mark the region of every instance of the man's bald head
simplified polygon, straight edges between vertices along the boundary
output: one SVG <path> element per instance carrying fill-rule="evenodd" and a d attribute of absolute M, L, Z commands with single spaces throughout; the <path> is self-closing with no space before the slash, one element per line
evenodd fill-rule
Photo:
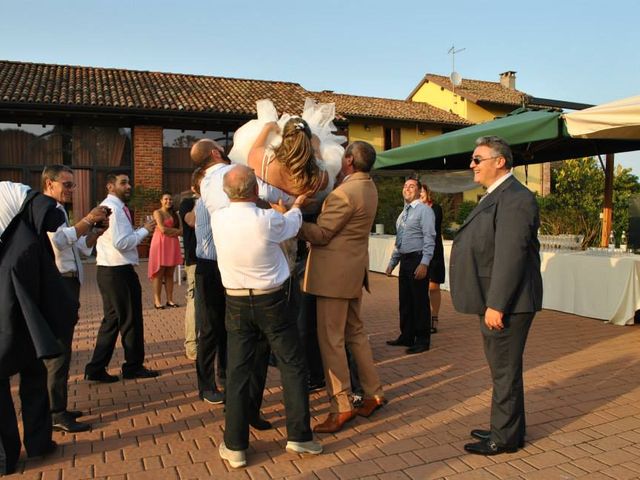
<path fill-rule="evenodd" d="M 210 165 L 208 164 L 218 163 L 227 159 L 226 155 L 224 155 L 224 151 L 221 146 L 211 139 L 201 139 L 193 145 L 190 151 L 190 156 L 192 160 L 197 167 L 202 167 Z"/>
<path fill-rule="evenodd" d="M 258 187 L 257 186 L 257 181 L 254 170 L 244 165 L 237 165 L 226 172 L 223 178 L 223 189 L 230 201 L 255 201 L 257 198 Z"/>

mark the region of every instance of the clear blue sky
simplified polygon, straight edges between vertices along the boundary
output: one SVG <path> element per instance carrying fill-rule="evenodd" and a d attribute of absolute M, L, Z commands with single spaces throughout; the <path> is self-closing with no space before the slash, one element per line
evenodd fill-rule
<path fill-rule="evenodd" d="M 535 2 L 465 0 L 449 1 L 409 0 L 353 0 L 295 1 L 229 0 L 225 1 L 111 0 L 0 0 L 0 59 L 120 68 L 297 82 L 308 90 L 332 90 L 342 93 L 404 99 L 427 72 L 448 75 L 451 71 L 451 56 L 446 53 L 452 45 L 466 49 L 456 56 L 456 70 L 466 78 L 497 81 L 499 72 L 517 70 L 517 88 L 534 96 L 596 104 L 640 94 L 640 0 L 539 0 Z M 618 156 L 620 162 L 640 175 L 640 152 Z"/>

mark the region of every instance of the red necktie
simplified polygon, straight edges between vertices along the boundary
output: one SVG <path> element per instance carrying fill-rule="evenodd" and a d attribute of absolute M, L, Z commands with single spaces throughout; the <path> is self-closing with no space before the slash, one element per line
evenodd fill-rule
<path fill-rule="evenodd" d="M 129 209 L 127 205 L 123 205 L 125 206 L 123 208 L 125 213 L 131 224 L 133 224 L 132 217 Z"/>

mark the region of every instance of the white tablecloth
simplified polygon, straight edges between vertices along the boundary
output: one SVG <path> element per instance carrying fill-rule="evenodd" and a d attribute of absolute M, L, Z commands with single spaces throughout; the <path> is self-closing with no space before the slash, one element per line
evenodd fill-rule
<path fill-rule="evenodd" d="M 544 287 L 543 308 L 555 310 L 608 321 L 616 325 L 634 324 L 634 312 L 640 309 L 640 255 L 628 255 L 612 257 L 595 255 L 587 252 L 541 252 L 541 269 Z M 384 273 L 392 253 L 395 240 L 394 235 L 371 235 L 369 243 L 369 267 L 371 271 Z M 449 263 L 452 241 L 444 240 L 444 247 L 446 274 L 445 283 L 440 287 L 449 291 Z M 392 273 L 397 276 L 398 266 Z"/>
<path fill-rule="evenodd" d="M 371 271 L 384 273 L 386 269 L 392 254 L 395 242 L 395 235 L 387 235 L 371 234 L 369 241 L 369 268 Z M 446 270 L 445 281 L 441 288 L 445 290 L 449 290 L 448 266 L 452 243 L 450 240 L 444 240 L 443 244 Z M 399 268 L 400 267 L 396 267 L 392 273 L 397 277 Z"/>
<path fill-rule="evenodd" d="M 596 255 L 586 252 L 571 253 L 557 252 L 542 252 L 541 257 L 542 263 L 541 268 L 544 288 L 543 301 L 544 308 L 605 320 L 617 325 L 634 324 L 634 312 L 640 308 L 640 257 L 636 255 L 612 256 L 614 257 Z"/>

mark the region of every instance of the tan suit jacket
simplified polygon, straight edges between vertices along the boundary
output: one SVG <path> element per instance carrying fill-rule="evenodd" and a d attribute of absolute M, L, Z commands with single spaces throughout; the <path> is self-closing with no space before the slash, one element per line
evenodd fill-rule
<path fill-rule="evenodd" d="M 369 234 L 374 221 L 377 208 L 378 196 L 376 187 L 368 173 L 356 172 L 348 177 L 343 183 L 328 195 L 324 202 L 316 224 L 305 222 L 300 231 L 300 236 L 311 243 L 311 249 L 308 257 L 303 287 L 305 292 L 318 296 L 347 299 L 360 297 L 363 285 L 368 289 L 368 250 Z"/>

